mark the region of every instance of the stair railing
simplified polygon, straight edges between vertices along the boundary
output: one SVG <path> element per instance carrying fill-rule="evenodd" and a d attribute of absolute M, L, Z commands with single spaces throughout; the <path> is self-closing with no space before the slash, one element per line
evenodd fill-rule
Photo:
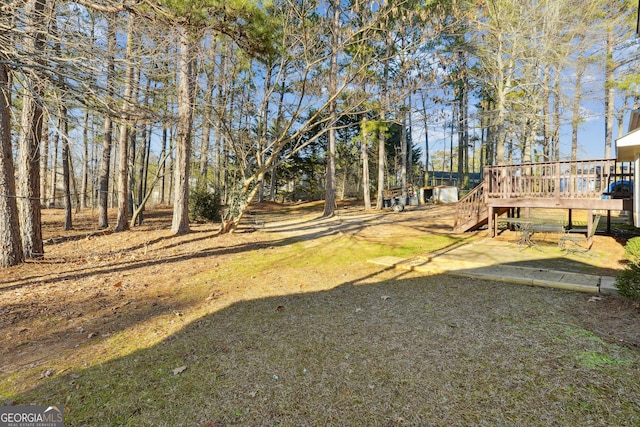
<path fill-rule="evenodd" d="M 485 183 L 482 182 L 461 199 L 457 203 L 454 224 L 454 230 L 458 230 L 467 223 L 473 222 L 477 223 L 481 222 L 483 216 L 486 217 Z"/>

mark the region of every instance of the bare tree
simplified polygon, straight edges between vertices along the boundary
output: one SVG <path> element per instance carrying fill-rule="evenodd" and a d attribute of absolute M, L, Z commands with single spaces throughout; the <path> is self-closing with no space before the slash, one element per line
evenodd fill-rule
<path fill-rule="evenodd" d="M 577 57 L 575 61 L 575 69 L 574 92 L 572 104 L 572 113 L 571 126 L 572 130 L 571 147 L 571 152 L 570 156 L 571 160 L 577 160 L 578 148 L 578 139 L 579 125 L 583 119 L 580 113 L 580 107 L 582 96 L 582 85 L 587 63 L 586 54 L 587 45 L 586 42 L 586 33 L 578 33 L 576 43 Z"/>
<path fill-rule="evenodd" d="M 68 120 L 68 109 L 66 103 L 66 99 L 60 99 L 59 120 L 59 125 L 58 132 L 60 133 L 62 142 L 62 150 L 61 154 L 62 158 L 63 180 L 63 194 L 65 214 L 64 230 L 72 230 L 72 211 L 71 188 L 71 169 L 69 141 Z"/>
<path fill-rule="evenodd" d="M 192 107 L 194 87 L 194 70 L 193 63 L 195 59 L 194 36 L 188 29 L 180 28 L 178 37 L 180 48 L 178 92 L 178 129 L 176 153 L 174 204 L 173 217 L 171 231 L 177 234 L 185 234 L 190 232 L 188 210 L 189 184 L 189 175 L 191 158 L 191 142 L 193 111 Z"/>
<path fill-rule="evenodd" d="M 379 119 L 382 124 L 386 123 L 387 118 L 385 109 L 389 103 L 388 92 L 389 73 L 390 61 L 392 50 L 392 43 L 391 34 L 388 27 L 388 16 L 382 20 L 382 32 L 385 39 L 385 44 L 384 46 L 385 52 L 382 58 L 383 66 L 383 73 L 382 81 L 380 85 L 380 104 Z M 385 169 L 386 155 L 385 151 L 386 135 L 386 127 L 382 126 L 378 129 L 378 157 L 377 194 L 376 209 L 383 209 L 385 179 Z"/>
<path fill-rule="evenodd" d="M 0 54 L 0 219 L 0 245 L 3 249 L 0 253 L 0 268 L 16 265 L 24 261 L 24 257 L 19 230 L 19 217 L 16 199 L 15 176 L 11 139 L 10 103 L 9 66 L 3 61 L 4 55 Z"/>
<path fill-rule="evenodd" d="M 62 70 L 58 67 L 56 77 L 58 100 L 58 121 L 57 134 L 61 137 L 62 149 L 61 153 L 62 157 L 63 183 L 63 196 L 65 213 L 64 230 L 72 230 L 72 211 L 71 188 L 71 174 L 72 166 L 70 159 L 69 125 L 68 110 L 68 99 L 66 79 Z M 61 57 L 61 44 L 59 36 L 58 21 L 52 22 L 51 31 L 54 41 L 53 51 L 57 57 Z"/>
<path fill-rule="evenodd" d="M 366 210 L 371 210 L 371 187 L 369 167 L 369 146 L 373 144 L 373 137 L 375 134 L 375 130 L 372 124 L 376 124 L 378 122 L 363 120 L 361 124 L 361 150 L 362 172 L 362 182 L 364 206 Z"/>
<path fill-rule="evenodd" d="M 335 98 L 330 101 L 328 110 L 329 118 L 327 161 L 325 192 L 325 199 L 323 217 L 330 217 L 334 215 L 336 204 L 336 132 L 335 127 L 337 123 L 337 101 Z M 330 25 L 331 31 L 329 78 L 328 88 L 329 94 L 333 97 L 337 90 L 338 70 L 338 61 L 341 24 L 340 26 L 340 1 L 336 0 L 332 0 L 329 12 L 331 14 Z"/>
<path fill-rule="evenodd" d="M 626 43 L 634 34 L 632 30 L 635 26 L 634 18 L 638 12 L 635 1 L 627 0 L 622 1 L 608 0 L 602 0 L 601 5 L 601 9 L 604 15 L 602 22 L 606 35 L 604 66 L 605 77 L 604 81 L 605 129 L 605 149 L 604 154 L 605 158 L 609 158 L 611 154 L 613 139 L 613 128 L 615 121 L 615 86 L 616 72 L 623 64 L 615 55 L 617 49 L 624 48 Z"/>
<path fill-rule="evenodd" d="M 128 158 L 130 129 L 131 125 L 130 119 L 133 91 L 134 93 L 134 66 L 131 61 L 133 61 L 133 52 L 135 32 L 135 17 L 131 12 L 128 16 L 127 36 L 125 86 L 123 98 L 122 114 L 119 139 L 119 151 L 118 155 L 119 159 L 118 180 L 118 202 L 117 219 L 115 231 L 123 231 L 129 228 L 128 218 L 129 212 L 129 175 Z"/>
<path fill-rule="evenodd" d="M 41 224 L 40 187 L 40 144 L 42 135 L 43 119 L 43 109 L 42 105 L 46 86 L 46 82 L 38 71 L 38 65 L 42 65 L 44 57 L 45 41 L 47 30 L 47 17 L 45 11 L 46 0 L 29 0 L 25 7 L 26 22 L 24 46 L 26 54 L 30 55 L 31 61 L 28 67 L 23 70 L 24 78 L 23 102 L 20 139 L 20 154 L 18 172 L 18 186 L 20 217 L 23 250 L 27 258 L 38 258 L 44 256 L 44 249 Z"/>
<path fill-rule="evenodd" d="M 113 132 L 113 124 L 110 111 L 108 109 L 104 115 L 103 138 L 101 157 L 98 181 L 98 226 L 104 228 L 108 228 L 108 207 L 109 185 L 112 146 Z M 115 68 L 114 61 L 116 38 L 114 18 L 113 14 L 107 14 L 106 19 L 107 26 L 106 31 L 107 44 L 106 59 L 106 89 L 108 93 L 113 93 L 114 87 L 114 78 Z"/>
<path fill-rule="evenodd" d="M 201 182 L 197 185 L 201 186 L 206 183 L 209 169 L 210 158 L 210 143 L 212 127 L 213 103 L 213 95 L 215 88 L 215 71 L 217 71 L 215 61 L 218 43 L 215 39 L 210 41 L 209 51 L 207 56 L 210 60 L 205 71 L 205 86 L 203 89 L 203 100 L 202 135 L 200 147 L 199 172 L 199 179 Z"/>

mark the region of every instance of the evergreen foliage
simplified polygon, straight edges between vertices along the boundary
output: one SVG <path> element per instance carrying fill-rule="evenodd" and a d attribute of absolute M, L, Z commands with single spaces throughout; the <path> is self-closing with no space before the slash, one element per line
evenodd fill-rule
<path fill-rule="evenodd" d="M 621 272 L 617 275 L 616 279 L 618 291 L 620 295 L 635 301 L 640 301 L 640 237 L 636 237 L 629 240 L 625 246 L 625 254 L 629 262 L 628 266 Z"/>
<path fill-rule="evenodd" d="M 248 0 L 162 0 L 161 2 L 174 17 L 183 25 L 194 28 L 210 28 L 215 32 L 229 36 L 239 46 L 250 55 L 273 55 L 277 50 L 277 37 L 279 33 L 276 22 L 268 12 L 271 7 L 269 3 L 261 4 Z"/>
<path fill-rule="evenodd" d="M 636 264 L 640 264 L 640 237 L 635 237 L 628 240 L 625 246 L 625 256 L 631 263 Z"/>
<path fill-rule="evenodd" d="M 212 222 L 220 220 L 222 207 L 220 201 L 220 195 L 218 191 L 212 191 L 205 186 L 200 186 L 190 191 L 189 200 L 189 217 L 191 221 L 200 222 Z"/>

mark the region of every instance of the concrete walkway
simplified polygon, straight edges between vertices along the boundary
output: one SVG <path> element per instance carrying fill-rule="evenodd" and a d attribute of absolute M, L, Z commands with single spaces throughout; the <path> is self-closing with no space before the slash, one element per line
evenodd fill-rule
<path fill-rule="evenodd" d="M 446 274 L 490 280 L 564 289 L 591 293 L 612 294 L 617 293 L 614 277 L 568 271 L 565 267 L 568 262 L 556 248 L 524 248 L 513 243 L 491 239 L 480 239 L 473 242 L 441 251 L 428 257 L 403 258 L 387 256 L 369 260 L 369 262 L 384 266 L 423 272 L 427 274 Z M 571 266 L 573 270 L 580 270 L 580 263 L 574 261 Z"/>

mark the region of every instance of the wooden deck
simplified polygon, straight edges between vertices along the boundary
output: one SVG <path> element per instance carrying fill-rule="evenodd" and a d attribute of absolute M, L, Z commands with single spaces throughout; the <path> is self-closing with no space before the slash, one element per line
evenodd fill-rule
<path fill-rule="evenodd" d="M 607 194 L 610 184 L 617 181 L 632 181 L 632 174 L 629 169 L 626 174 L 615 172 L 622 169 L 614 159 L 600 159 L 579 161 L 532 163 L 528 164 L 492 166 L 485 167 L 483 182 L 458 202 L 454 231 L 459 232 L 474 230 L 486 225 L 492 230 L 492 219 L 513 208 L 546 208 L 616 211 L 633 209 L 633 201 L 630 197 L 624 198 L 614 198 Z"/>

